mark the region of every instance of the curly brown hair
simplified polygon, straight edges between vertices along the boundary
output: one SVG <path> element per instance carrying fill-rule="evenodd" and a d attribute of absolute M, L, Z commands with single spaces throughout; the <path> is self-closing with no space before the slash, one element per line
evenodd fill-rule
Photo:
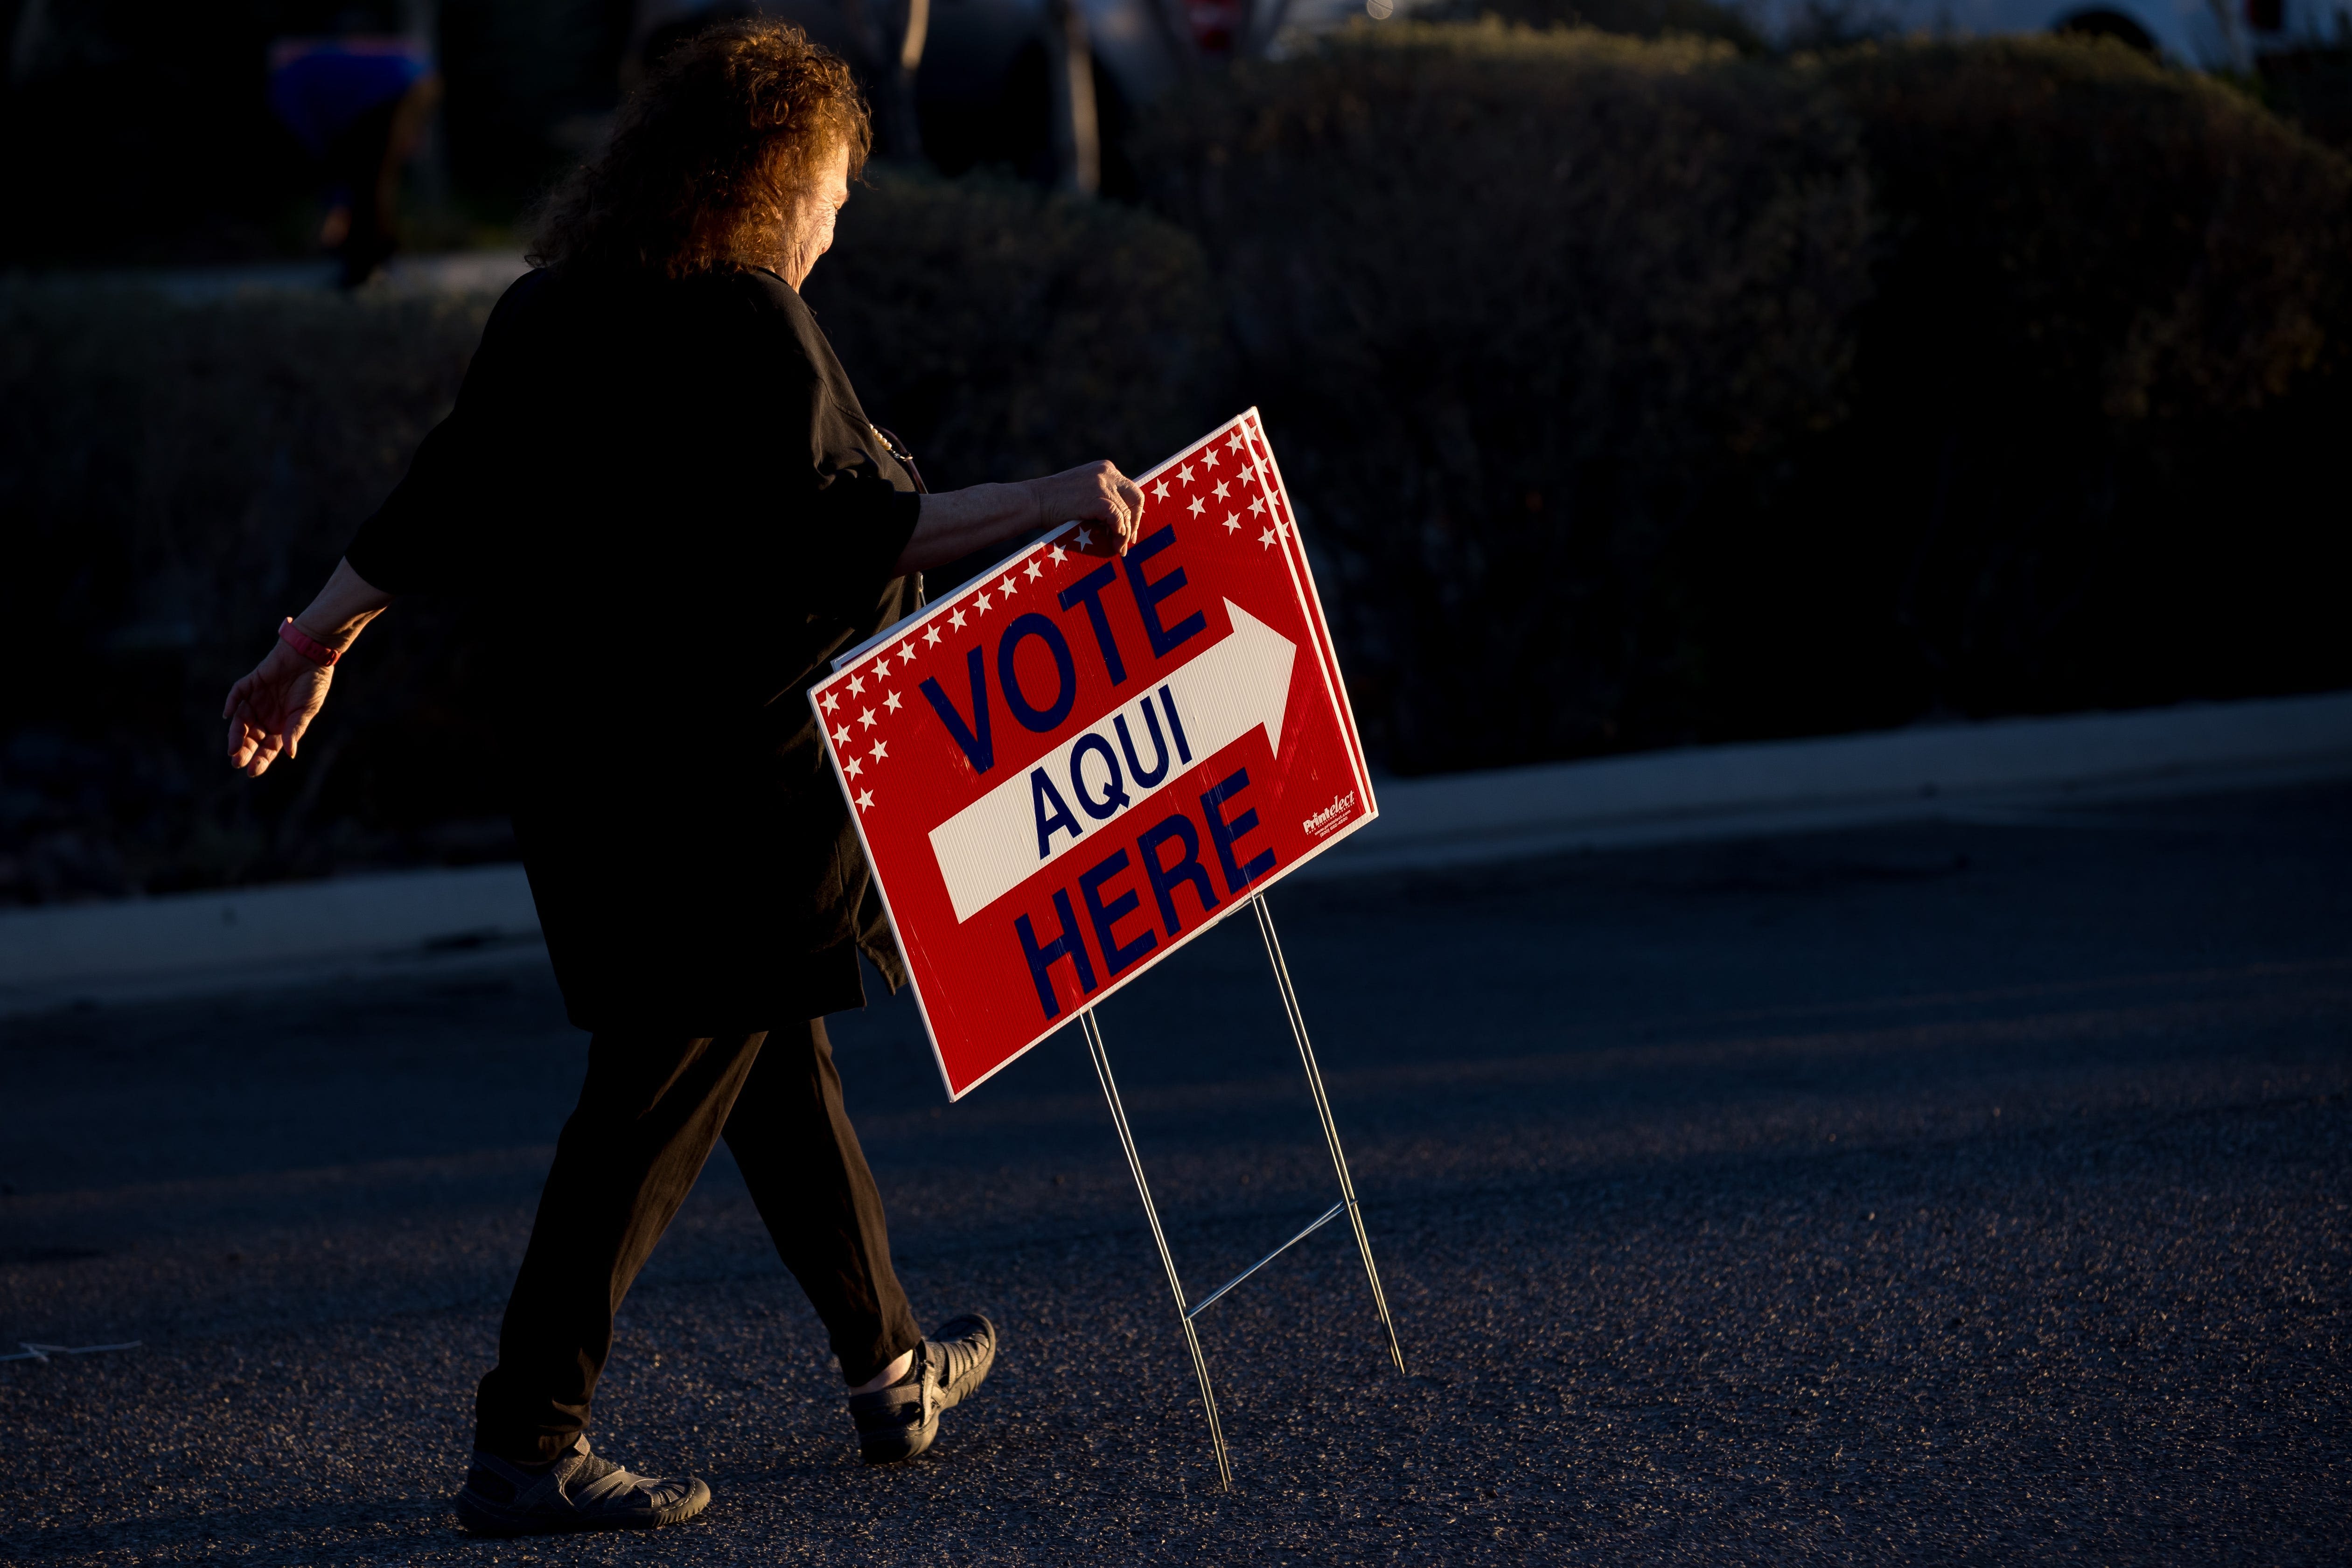
<path fill-rule="evenodd" d="M 674 277 L 720 268 L 782 264 L 787 212 L 838 144 L 846 143 L 854 179 L 872 148 L 869 111 L 846 64 L 792 25 L 750 19 L 712 27 L 673 48 L 625 103 L 606 149 L 552 189 L 532 217 L 530 260 L 538 265 L 654 272 Z"/>

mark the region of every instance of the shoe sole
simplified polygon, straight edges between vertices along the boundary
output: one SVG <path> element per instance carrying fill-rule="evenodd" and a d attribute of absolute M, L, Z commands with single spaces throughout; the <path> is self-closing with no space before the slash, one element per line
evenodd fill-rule
<path fill-rule="evenodd" d="M 877 1466 L 906 1462 L 919 1457 L 931 1447 L 936 1438 L 939 1424 L 936 1415 L 929 1427 L 916 1434 L 912 1441 L 902 1448 L 893 1445 L 868 1447 L 861 1445 L 861 1459 L 866 1465 Z"/>
<path fill-rule="evenodd" d="M 687 1500 L 638 1516 L 605 1515 L 514 1515 L 461 1492 L 454 1506 L 460 1522 L 473 1534 L 504 1538 L 532 1534 L 576 1533 L 604 1530 L 651 1530 L 681 1523 L 698 1516 L 708 1506 L 711 1497 L 708 1485 L 697 1479 Z"/>

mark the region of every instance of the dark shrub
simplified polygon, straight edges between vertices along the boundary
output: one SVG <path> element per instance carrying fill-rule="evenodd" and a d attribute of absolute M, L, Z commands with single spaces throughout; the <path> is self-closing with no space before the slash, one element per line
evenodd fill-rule
<path fill-rule="evenodd" d="M 2322 584 L 2341 579 L 2344 501 L 2336 459 L 2345 416 L 2346 164 L 2223 86 L 2153 65 L 2119 45 L 2021 39 L 1863 49 L 1832 61 L 1822 72 L 1858 116 L 1888 239 L 1874 299 L 1860 315 L 1851 422 L 1806 457 L 1805 483 L 1758 526 L 1721 537 L 1695 591 L 1723 610 L 1716 733 L 1768 734 L 1892 722 L 1938 710 L 1985 716 L 2253 694 L 2352 682 L 2351 644 Z"/>
<path fill-rule="evenodd" d="M 0 898 L 37 899 L 317 872 L 400 852 L 389 833 L 497 810 L 478 736 L 451 719 L 447 609 L 405 605 L 338 675 L 335 703 L 295 767 L 251 784 L 226 772 L 217 714 L 226 685 L 267 651 L 277 619 L 307 602 L 358 522 L 398 477 L 415 444 L 448 404 L 491 302 L 486 296 L 442 300 L 278 294 L 186 308 L 131 289 L 15 285 L 0 297 L 0 643 L 12 668 L 42 672 L 0 695 L 7 790 L 0 807 Z M 431 752 L 404 758 L 403 737 L 430 731 Z"/>
<path fill-rule="evenodd" d="M 1824 73 L 1855 111 L 1895 238 L 1873 328 L 1941 358 L 1948 372 L 1999 373 L 2009 393 L 2044 413 L 2123 422 L 2245 413 L 2273 402 L 2318 361 L 2332 269 L 2345 261 L 2347 165 L 2231 89 L 2194 74 L 2166 69 L 2114 43 L 2032 39 L 1866 48 L 1831 62 Z M 1946 372 L 1931 379 L 1953 402 L 1970 392 Z"/>
<path fill-rule="evenodd" d="M 1420 21 L 1475 21 L 1489 17 L 1509 25 L 1535 27 L 1583 27 L 1613 34 L 1653 39 L 1675 36 L 1722 40 L 1750 55 L 1765 53 L 1765 41 L 1748 18 L 1735 7 L 1711 0 L 1446 0 L 1443 5 L 1417 6 L 1413 16 Z"/>
<path fill-rule="evenodd" d="M 335 696 L 295 763 L 247 782 L 224 767 L 218 708 L 228 684 L 265 651 L 278 616 L 301 608 L 453 396 L 491 299 L 273 294 L 185 307 L 132 290 L 16 283 L 0 293 L 0 648 L 19 678 L 0 699 L 0 899 L 24 901 L 236 882 L 507 853 L 492 719 L 513 673 L 459 631 L 456 608 L 426 600 L 398 604 L 338 672 Z M 1017 476 L 1101 455 L 1147 464 L 1206 427 L 1224 407 L 1213 308 L 1197 246 L 1164 224 L 1128 211 L 1076 206 L 1030 193 L 888 185 L 859 193 L 810 292 L 877 418 L 899 429 L 942 486 Z M 562 634 L 531 606 L 526 636 Z"/>
<path fill-rule="evenodd" d="M 872 413 L 911 444 L 929 483 L 940 488 L 1037 475 L 1104 455 L 1135 469 L 1154 463 L 1231 413 L 1233 377 L 1215 294 L 1199 246 L 1179 229 L 1127 207 L 1058 198 L 1013 183 L 917 181 L 877 172 L 845 211 L 835 247 L 809 279 L 806 294 Z"/>
<path fill-rule="evenodd" d="M 2317 140 L 2341 152 L 2352 147 L 2352 46 L 2339 40 L 2336 45 L 2267 52 L 2258 58 L 2259 89 L 2264 100 L 2275 110 Z"/>
<path fill-rule="evenodd" d="M 1300 59 L 1234 70 L 1171 110 L 1146 147 L 1160 200 L 1202 235 L 1224 285 L 1235 334 L 1316 548 L 1326 554 L 1361 719 L 1392 767 L 1410 771 L 1467 768 L 1676 740 L 1695 735 L 1712 653 L 1681 564 L 1687 540 L 1712 518 L 1745 516 L 1807 436 L 1841 418 L 1872 226 L 1852 123 L 1821 81 L 1688 40 L 1647 46 L 1588 31 L 1536 33 L 1491 26 L 1360 29 Z"/>
<path fill-rule="evenodd" d="M 2266 693 L 2352 683 L 2352 643 L 2327 601 L 2346 566 L 2336 463 L 2347 415 L 2346 164 L 2229 89 L 2105 45 L 2034 39 L 1890 47 L 1776 68 L 1686 42 L 1654 45 L 1486 26 L 1364 29 L 1300 61 L 1238 72 L 1177 108 L 1149 147 L 1160 197 L 1209 243 L 1248 372 L 1340 591 L 1332 595 L 1368 730 L 1400 770 L 1450 768 L 1673 742 L 1835 731 L 1948 713 L 1978 716 Z"/>

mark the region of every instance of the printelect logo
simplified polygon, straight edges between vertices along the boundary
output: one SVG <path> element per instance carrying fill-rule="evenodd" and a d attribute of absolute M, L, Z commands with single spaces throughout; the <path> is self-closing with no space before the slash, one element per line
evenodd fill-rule
<path fill-rule="evenodd" d="M 1353 814 L 1357 797 L 1353 791 L 1335 799 L 1328 807 L 1304 820 L 1302 825 L 1304 831 L 1319 836 L 1343 822 Z"/>

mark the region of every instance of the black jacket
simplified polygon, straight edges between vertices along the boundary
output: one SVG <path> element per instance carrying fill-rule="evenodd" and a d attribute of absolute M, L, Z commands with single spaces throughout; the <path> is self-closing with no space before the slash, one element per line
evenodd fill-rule
<path fill-rule="evenodd" d="M 695 1034 L 766 1028 L 863 1004 L 856 956 L 859 934 L 895 987 L 904 973 L 881 928 L 866 868 L 803 695 L 830 656 L 912 609 L 917 588 L 892 572 L 917 521 L 916 483 L 865 415 L 836 358 L 799 295 L 772 273 L 740 272 L 678 279 L 574 277 L 545 268 L 517 281 L 493 312 L 452 413 L 422 442 L 407 475 L 346 552 L 358 574 L 384 591 L 452 591 L 476 601 L 494 643 L 487 697 L 508 738 L 516 831 L 569 1013 L 582 1028 L 650 1027 Z"/>

